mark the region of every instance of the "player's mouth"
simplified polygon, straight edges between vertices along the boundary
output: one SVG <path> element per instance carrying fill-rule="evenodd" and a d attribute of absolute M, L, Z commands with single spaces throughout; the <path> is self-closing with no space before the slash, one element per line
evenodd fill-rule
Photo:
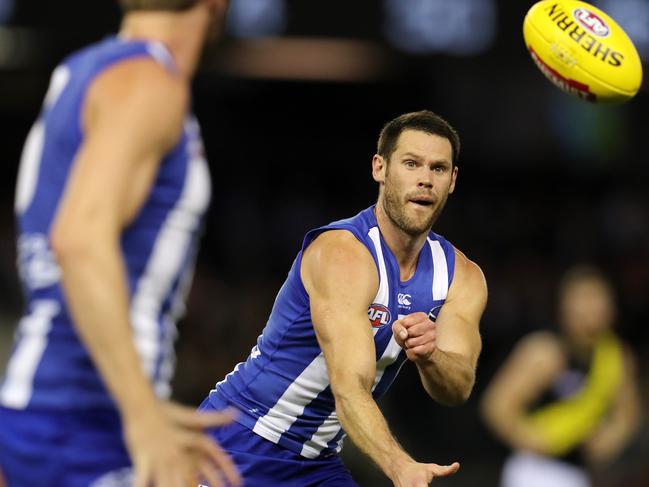
<path fill-rule="evenodd" d="M 433 197 L 425 196 L 419 196 L 417 197 L 411 198 L 410 197 L 409 202 L 419 207 L 429 207 L 433 206 L 435 202 Z"/>

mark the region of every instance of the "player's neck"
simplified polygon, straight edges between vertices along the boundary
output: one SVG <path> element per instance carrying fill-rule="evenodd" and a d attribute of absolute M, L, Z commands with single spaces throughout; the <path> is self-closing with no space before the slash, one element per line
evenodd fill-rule
<path fill-rule="evenodd" d="M 420 251 L 425 243 L 427 238 L 428 232 L 415 236 L 410 235 L 397 226 L 388 216 L 385 212 L 382 205 L 378 203 L 375 208 L 376 219 L 384 241 L 396 259 L 400 270 L 400 280 L 405 281 L 411 278 L 415 273 Z"/>
<path fill-rule="evenodd" d="M 172 55 L 179 71 L 184 77 L 191 78 L 195 72 L 202 50 L 209 23 L 209 14 L 206 8 L 200 5 L 181 13 L 160 11 L 138 11 L 127 14 L 124 18 L 119 35 L 125 39 L 137 39 L 157 41 L 165 45 Z"/>

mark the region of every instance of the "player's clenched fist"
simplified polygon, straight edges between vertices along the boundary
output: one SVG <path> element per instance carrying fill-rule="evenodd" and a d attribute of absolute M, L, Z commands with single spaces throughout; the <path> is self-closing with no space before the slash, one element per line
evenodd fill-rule
<path fill-rule="evenodd" d="M 396 341 L 405 351 L 408 359 L 415 362 L 430 360 L 433 353 L 436 347 L 436 324 L 428 318 L 427 314 L 422 312 L 416 312 L 395 321 L 392 326 L 392 330 Z"/>

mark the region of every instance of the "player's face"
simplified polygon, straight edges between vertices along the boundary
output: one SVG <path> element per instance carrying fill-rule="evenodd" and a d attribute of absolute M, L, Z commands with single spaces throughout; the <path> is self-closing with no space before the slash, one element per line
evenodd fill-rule
<path fill-rule="evenodd" d="M 453 192 L 457 175 L 457 168 L 452 166 L 452 147 L 448 139 L 416 130 L 405 130 L 400 136 L 395 150 L 388 161 L 384 161 L 380 156 L 375 156 L 373 173 L 375 180 L 382 184 L 382 190 L 379 201 L 392 223 L 409 235 L 417 236 L 428 232 L 444 207 L 449 194 Z"/>
<path fill-rule="evenodd" d="M 614 319 L 614 307 L 612 298 L 609 288 L 598 280 L 592 279 L 574 283 L 568 287 L 562 296 L 561 309 L 562 323 L 569 335 L 580 344 L 591 347 L 602 334 L 609 329 Z"/>

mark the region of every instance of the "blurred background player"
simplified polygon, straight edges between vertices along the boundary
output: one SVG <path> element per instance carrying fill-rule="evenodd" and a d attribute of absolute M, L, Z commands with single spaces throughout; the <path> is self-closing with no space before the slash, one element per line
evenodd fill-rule
<path fill-rule="evenodd" d="M 20 276 L 27 295 L 27 305 L 0 390 L 0 464 L 10 486 L 40 485 L 73 486 L 103 485 L 186 486 L 200 476 L 218 481 L 220 468 L 235 484 L 238 478 L 230 461 L 201 430 L 230 421 L 227 415 L 203 415 L 163 400 L 169 395 L 175 326 L 190 281 L 202 217 L 210 199 L 210 181 L 197 122 L 191 114 L 189 84 L 206 41 L 219 32 L 226 7 L 226 0 L 121 0 L 125 15 L 120 33 L 69 56 L 54 72 L 42 111 L 25 144 L 17 185 L 15 207 L 19 228 L 18 244 Z"/>
<path fill-rule="evenodd" d="M 481 269 L 442 237 L 430 231 L 456 184 L 459 138 L 448 123 L 429 110 L 400 115 L 383 127 L 372 163 L 373 179 L 379 183 L 378 202 L 355 216 L 309 232 L 274 305 L 268 323 L 246 362 L 238 365 L 210 394 L 201 408 L 208 411 L 233 406 L 240 412 L 235 423 L 213 433 L 234 459 L 247 485 L 293 486 L 298 485 L 357 486 L 338 456 L 346 433 L 397 487 L 427 486 L 433 478 L 455 473 L 460 465 L 443 466 L 415 461 L 396 441 L 375 401 L 386 392 L 406 359 L 415 363 L 425 390 L 435 401 L 448 405 L 459 405 L 468 399 L 475 380 L 475 370 L 481 344 L 478 326 L 488 296 Z"/>
<path fill-rule="evenodd" d="M 585 266 L 571 268 L 564 276 L 559 287 L 559 313 L 560 329 L 559 333 L 539 332 L 527 336 L 519 343 L 486 390 L 482 402 L 484 417 L 488 425 L 514 452 L 504 466 L 501 483 L 502 487 L 531 487 L 551 485 L 555 487 L 585 487 L 591 485 L 587 468 L 602 468 L 615 460 L 637 431 L 640 424 L 640 408 L 633 355 L 613 331 L 616 315 L 613 292 L 608 281 L 598 269 Z"/>

